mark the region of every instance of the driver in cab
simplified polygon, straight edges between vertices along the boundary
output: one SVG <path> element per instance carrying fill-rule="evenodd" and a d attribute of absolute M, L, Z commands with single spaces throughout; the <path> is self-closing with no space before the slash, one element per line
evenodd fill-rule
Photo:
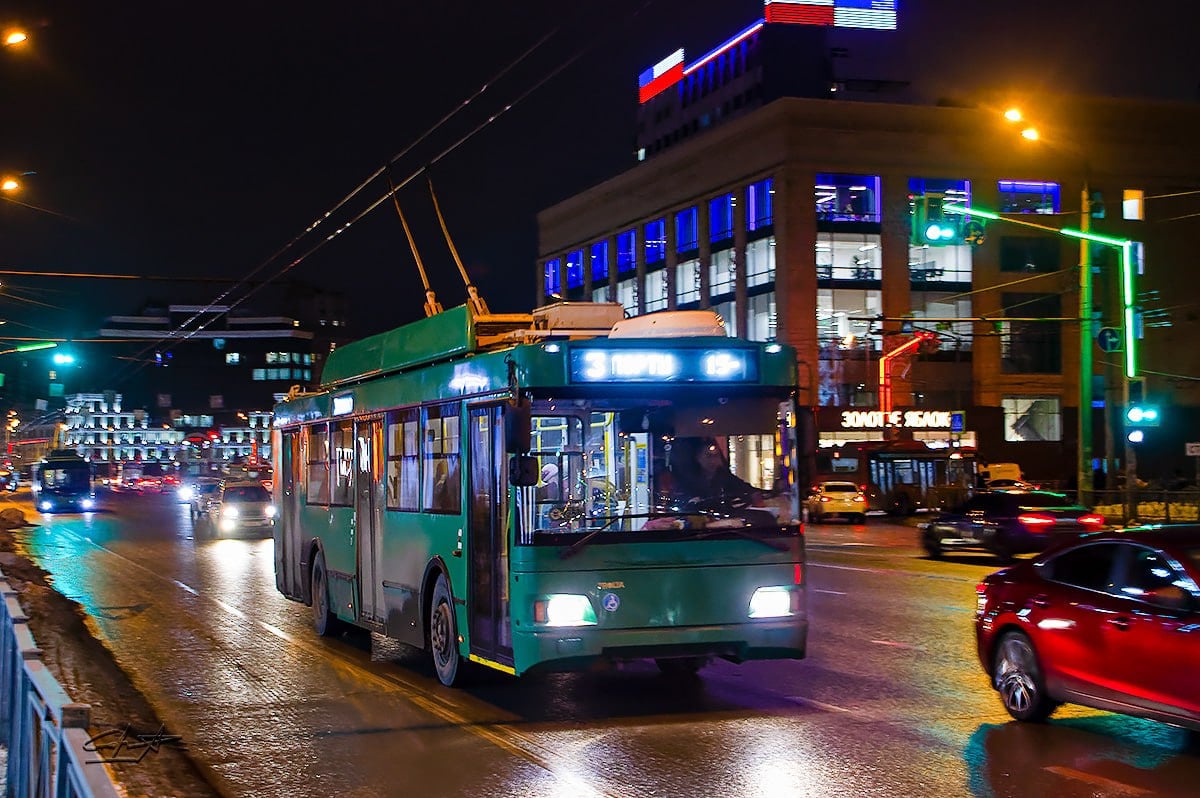
<path fill-rule="evenodd" d="M 713 437 L 700 438 L 679 438 L 674 441 L 673 448 L 677 450 L 676 456 L 672 457 L 671 470 L 672 482 L 675 494 L 685 501 L 700 502 L 740 499 L 746 504 L 758 504 L 762 495 L 758 489 L 734 475 L 731 470 L 725 455 L 725 448 Z"/>

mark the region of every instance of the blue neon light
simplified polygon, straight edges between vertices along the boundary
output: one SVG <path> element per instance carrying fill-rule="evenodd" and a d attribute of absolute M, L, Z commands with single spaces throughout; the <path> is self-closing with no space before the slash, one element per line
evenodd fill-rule
<path fill-rule="evenodd" d="M 763 18 L 759 20 L 710 52 L 694 63 L 684 68 L 684 76 L 687 76 L 714 58 L 752 35 L 765 25 Z"/>

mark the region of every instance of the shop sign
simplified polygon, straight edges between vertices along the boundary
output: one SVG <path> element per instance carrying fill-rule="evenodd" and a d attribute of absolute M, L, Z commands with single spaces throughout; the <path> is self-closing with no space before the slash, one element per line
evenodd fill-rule
<path fill-rule="evenodd" d="M 843 411 L 841 415 L 841 425 L 843 429 L 877 429 L 889 427 L 898 427 L 914 429 L 934 429 L 951 430 L 953 423 L 953 417 L 957 414 L 952 411 L 918 410 L 896 411 L 859 411 Z"/>

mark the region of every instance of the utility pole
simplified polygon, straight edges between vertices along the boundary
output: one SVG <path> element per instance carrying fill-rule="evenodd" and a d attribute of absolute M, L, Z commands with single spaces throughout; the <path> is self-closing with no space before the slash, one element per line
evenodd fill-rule
<path fill-rule="evenodd" d="M 1091 243 L 1087 238 L 1080 238 L 1079 296 L 1079 403 L 1077 425 L 1078 446 L 1077 475 L 1077 502 L 1090 508 L 1092 489 L 1092 397 L 1093 393 L 1092 278 L 1090 251 Z M 1090 232 L 1090 191 L 1086 177 L 1082 186 L 1081 201 L 1080 230 L 1086 234 Z"/>

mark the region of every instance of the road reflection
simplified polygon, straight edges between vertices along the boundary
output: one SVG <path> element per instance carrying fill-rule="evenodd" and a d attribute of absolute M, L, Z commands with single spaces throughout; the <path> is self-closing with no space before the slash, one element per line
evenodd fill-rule
<path fill-rule="evenodd" d="M 1045 724 L 1011 723 L 981 725 L 971 737 L 964 752 L 972 795 L 982 798 L 1042 795 L 1069 796 L 1196 796 L 1200 779 L 1200 760 L 1194 754 L 1198 747 L 1196 734 L 1162 724 L 1104 713 L 1054 721 Z"/>

